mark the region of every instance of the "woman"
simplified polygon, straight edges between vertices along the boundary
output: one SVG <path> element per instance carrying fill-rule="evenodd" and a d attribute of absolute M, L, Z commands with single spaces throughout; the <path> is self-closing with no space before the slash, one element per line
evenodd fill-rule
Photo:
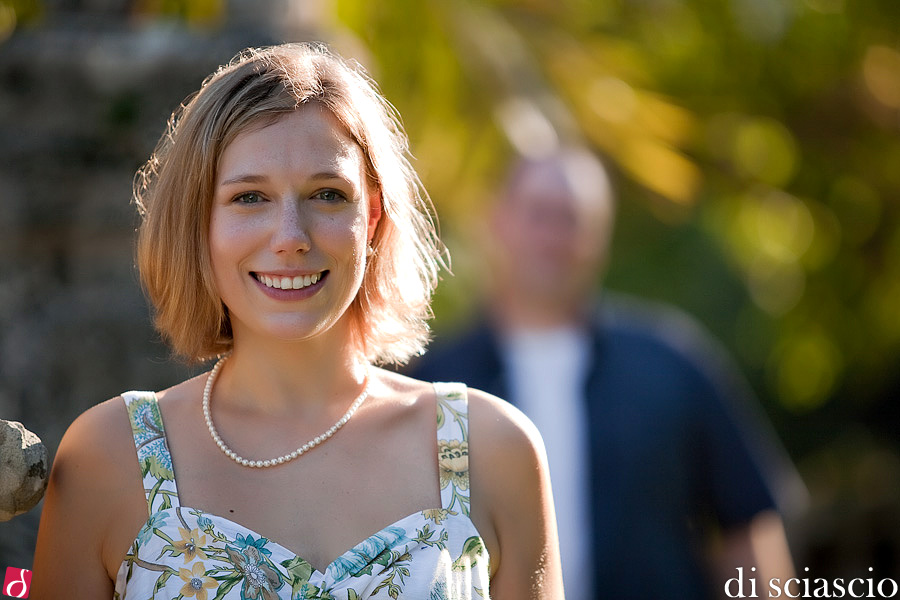
<path fill-rule="evenodd" d="M 364 74 L 321 46 L 302 44 L 247 51 L 213 75 L 174 116 L 156 151 L 137 178 L 136 199 L 143 218 L 137 248 L 140 276 L 156 311 L 156 326 L 179 354 L 196 361 L 221 356 L 212 371 L 156 394 L 131 392 L 91 408 L 73 423 L 59 446 L 45 503 L 34 564 L 33 598 L 338 598 L 561 598 L 562 590 L 550 486 L 541 442 L 528 420 L 494 397 L 454 385 L 422 383 L 372 366 L 403 361 L 422 349 L 427 331 L 425 323 L 441 253 L 418 181 L 406 157 L 406 139 L 391 109 Z"/>

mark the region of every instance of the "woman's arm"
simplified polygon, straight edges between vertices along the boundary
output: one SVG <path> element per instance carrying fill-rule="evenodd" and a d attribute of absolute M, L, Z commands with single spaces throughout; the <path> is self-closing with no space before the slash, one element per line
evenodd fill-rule
<path fill-rule="evenodd" d="M 34 560 L 31 597 L 38 600 L 60 598 L 111 598 L 113 593 L 111 567 L 121 561 L 127 548 L 111 542 L 126 520 L 131 524 L 135 517 L 124 514 L 125 501 L 141 484 L 127 417 L 121 397 L 86 410 L 68 429 L 61 442 L 55 457 L 43 506 Z"/>
<path fill-rule="evenodd" d="M 542 440 L 533 424 L 520 412 L 507 403 L 476 390 L 470 390 L 470 473 L 472 489 L 472 516 L 480 532 L 484 528 L 485 541 L 491 555 L 490 598 L 502 600 L 559 600 L 564 598 L 556 522 L 546 456 Z"/>

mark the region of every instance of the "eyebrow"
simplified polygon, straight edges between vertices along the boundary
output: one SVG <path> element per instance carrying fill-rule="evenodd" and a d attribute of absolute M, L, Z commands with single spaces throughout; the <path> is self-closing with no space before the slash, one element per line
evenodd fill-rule
<path fill-rule="evenodd" d="M 219 186 L 226 186 L 238 184 L 257 183 L 262 183 L 267 181 L 268 177 L 256 174 L 244 174 L 222 181 Z M 344 176 L 334 171 L 322 171 L 309 177 L 311 181 L 332 180 L 341 180 L 353 186 L 353 182 L 349 180 Z"/>
<path fill-rule="evenodd" d="M 264 181 L 268 178 L 260 175 L 246 174 L 222 181 L 219 185 L 224 186 L 247 183 L 259 183 Z"/>

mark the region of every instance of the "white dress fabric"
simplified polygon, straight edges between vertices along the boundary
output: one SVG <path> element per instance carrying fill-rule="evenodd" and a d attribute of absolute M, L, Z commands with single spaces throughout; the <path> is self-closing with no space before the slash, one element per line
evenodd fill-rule
<path fill-rule="evenodd" d="M 435 384 L 441 506 L 408 515 L 365 539 L 333 561 L 323 572 L 281 545 L 227 518 L 180 505 L 174 472 L 156 396 L 151 392 L 130 392 L 123 394 L 131 423 L 150 516 L 137 535 L 118 572 L 114 599 L 131 600 L 195 598 L 199 600 L 357 600 L 368 599 L 453 600 L 489 598 L 488 555 L 482 539 L 469 517 L 468 438 L 467 395 L 464 384 Z"/>

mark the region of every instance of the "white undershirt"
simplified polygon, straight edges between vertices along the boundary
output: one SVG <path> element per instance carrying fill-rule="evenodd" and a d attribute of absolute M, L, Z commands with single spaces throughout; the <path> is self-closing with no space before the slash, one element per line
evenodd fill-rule
<path fill-rule="evenodd" d="M 593 532 L 591 527 L 587 425 L 584 394 L 584 385 L 590 353 L 590 341 L 587 335 L 573 328 L 509 331 L 501 343 L 512 401 L 538 426 L 547 450 L 559 536 L 565 592 L 568 600 L 592 599 L 590 564 Z"/>

